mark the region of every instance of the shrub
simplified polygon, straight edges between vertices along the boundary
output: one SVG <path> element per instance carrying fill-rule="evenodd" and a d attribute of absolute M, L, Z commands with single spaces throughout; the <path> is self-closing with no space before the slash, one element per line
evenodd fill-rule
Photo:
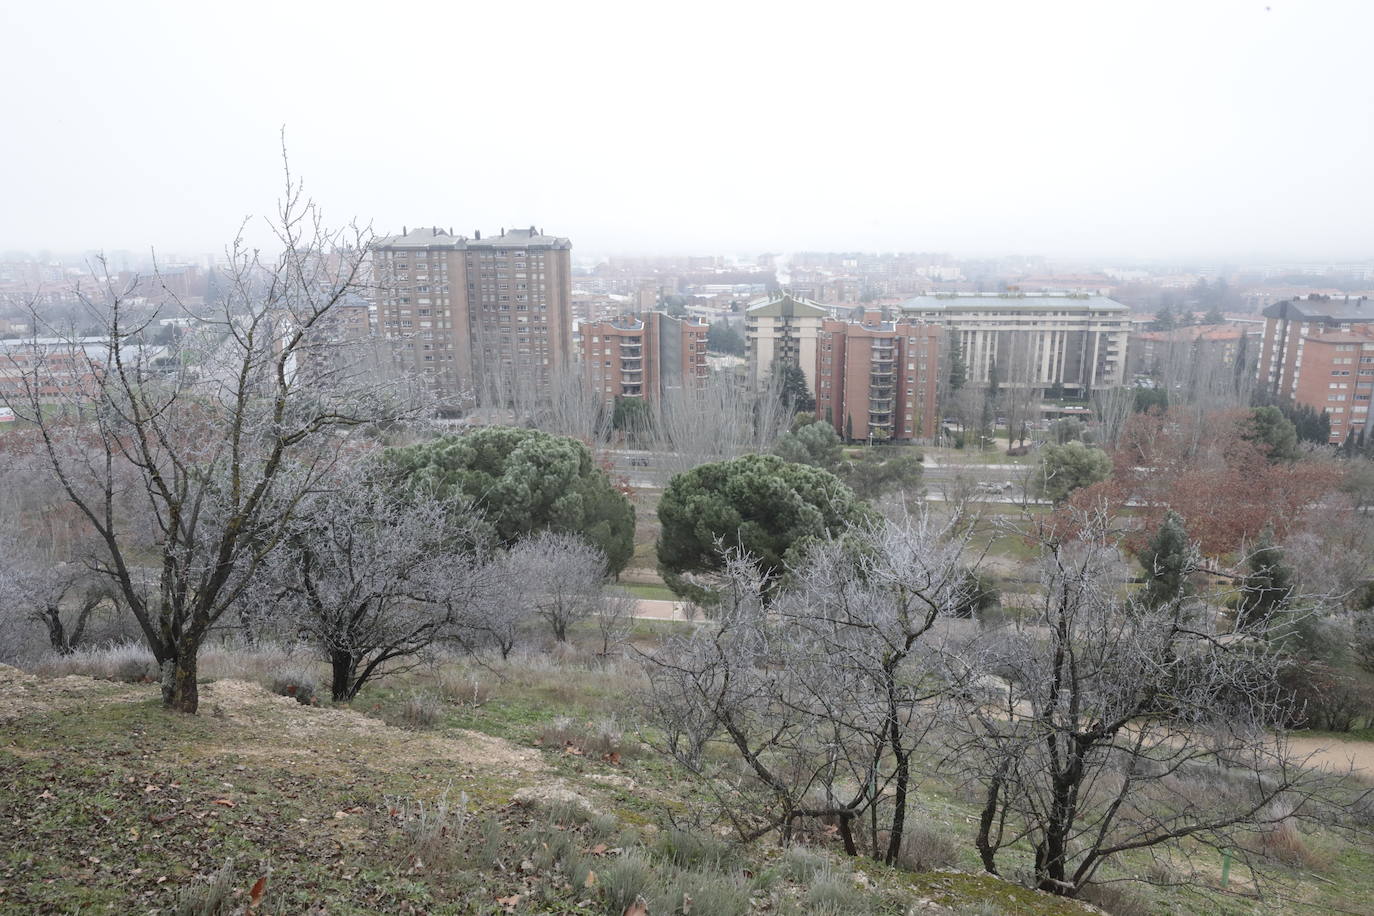
<path fill-rule="evenodd" d="M 782 857 L 781 866 L 784 873 L 790 880 L 799 883 L 805 883 L 811 880 L 813 876 L 825 868 L 828 860 L 821 854 L 803 847 L 793 846 L 786 851 Z"/>
<path fill-rule="evenodd" d="M 272 692 L 284 696 L 289 696 L 297 700 L 301 705 L 318 705 L 317 693 L 318 687 L 313 677 L 305 672 L 292 672 L 275 677 L 269 685 Z"/>
<path fill-rule="evenodd" d="M 399 709 L 389 720 L 389 724 L 417 730 L 432 728 L 439 722 L 442 714 L 442 704 L 436 695 L 425 693 L 418 693 L 409 695 Z"/>
<path fill-rule="evenodd" d="M 227 859 L 222 867 L 207 880 L 199 881 L 192 885 L 180 890 L 174 912 L 177 916 L 227 916 L 232 910 L 231 898 L 233 894 L 235 873 L 233 859 Z"/>
<path fill-rule="evenodd" d="M 672 828 L 661 833 L 655 845 L 655 851 L 659 857 L 681 868 L 706 868 L 719 869 L 734 862 L 735 854 L 729 845 L 718 838 L 677 828 Z"/>
<path fill-rule="evenodd" d="M 857 892 L 854 883 L 827 871 L 815 876 L 805 895 L 806 912 L 812 914 L 850 914 L 872 912 L 872 906 L 866 895 Z"/>
<path fill-rule="evenodd" d="M 745 916 L 751 909 L 749 882 L 738 875 L 684 870 L 679 871 L 663 884 L 662 888 L 649 899 L 648 912 L 657 916 L 685 916 L 689 914 L 711 914 L 715 916 Z"/>
<path fill-rule="evenodd" d="M 1080 898 L 1101 908 L 1113 916 L 1152 916 L 1157 912 L 1149 898 L 1138 893 L 1134 893 L 1122 886 L 1111 884 L 1090 884 L 1080 893 Z"/>
<path fill-rule="evenodd" d="M 957 863 L 959 848 L 957 844 L 944 834 L 926 828 L 916 827 L 906 831 L 898 860 L 898 866 L 913 872 L 926 872 L 950 867 Z"/>
<path fill-rule="evenodd" d="M 654 876 L 652 865 L 639 852 L 629 852 L 618 857 L 599 874 L 599 881 L 608 913 L 618 916 L 646 892 Z"/>
<path fill-rule="evenodd" d="M 467 794 L 460 792 L 456 803 L 450 797 L 450 789 L 446 788 L 434 802 L 401 799 L 389 800 L 389 807 L 399 821 L 406 860 L 412 862 L 422 862 L 429 866 L 453 866 L 462 861 L 467 837 L 469 822 Z"/>
<path fill-rule="evenodd" d="M 439 695 L 448 702 L 476 709 L 485 705 L 490 700 L 492 691 L 488 684 L 474 676 L 461 677 L 445 674 L 438 679 L 437 688 Z"/>

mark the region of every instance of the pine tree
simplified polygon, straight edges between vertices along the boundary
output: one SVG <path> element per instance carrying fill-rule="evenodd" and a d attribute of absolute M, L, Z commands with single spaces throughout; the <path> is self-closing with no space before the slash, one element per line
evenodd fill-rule
<path fill-rule="evenodd" d="M 1242 580 L 1240 598 L 1237 605 L 1236 629 L 1263 629 L 1275 613 L 1286 606 L 1294 587 L 1294 572 L 1285 562 L 1283 549 L 1273 544 L 1273 526 L 1266 526 L 1256 548 L 1247 561 L 1249 572 Z"/>
<path fill-rule="evenodd" d="M 1196 547 L 1189 539 L 1180 515 L 1170 511 L 1165 517 L 1154 537 L 1139 557 L 1145 573 L 1145 585 L 1141 597 L 1146 606 L 1155 608 L 1188 596 L 1193 591 L 1188 577 L 1196 569 L 1198 558 Z"/>

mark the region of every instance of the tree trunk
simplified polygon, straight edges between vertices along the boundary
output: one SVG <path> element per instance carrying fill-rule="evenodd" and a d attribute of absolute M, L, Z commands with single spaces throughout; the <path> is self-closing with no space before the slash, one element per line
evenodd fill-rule
<path fill-rule="evenodd" d="M 335 649 L 331 654 L 331 666 L 332 672 L 331 689 L 332 699 L 336 702 L 346 702 L 352 698 L 353 677 L 355 669 L 355 660 L 349 652 Z"/>
<path fill-rule="evenodd" d="M 73 649 L 67 638 L 58 607 L 47 607 L 44 613 L 44 620 L 47 626 L 51 648 L 57 655 L 67 655 L 72 653 Z"/>
<path fill-rule="evenodd" d="M 888 845 L 883 861 L 889 865 L 895 864 L 900 853 L 903 839 L 910 769 L 909 754 L 897 753 L 897 763 L 893 805 L 893 816 Z"/>
<path fill-rule="evenodd" d="M 198 711 L 197 660 L 195 651 L 188 652 L 178 648 L 174 656 L 161 662 L 162 690 L 163 706 L 168 709 L 193 715 Z"/>
<path fill-rule="evenodd" d="M 975 843 L 985 870 L 990 874 L 999 875 L 996 863 L 996 850 L 991 839 L 991 830 L 998 811 L 1000 793 L 1002 782 L 1002 774 L 1006 768 L 1005 763 L 999 770 L 998 775 L 989 782 L 985 804 L 980 816 L 979 827 Z"/>

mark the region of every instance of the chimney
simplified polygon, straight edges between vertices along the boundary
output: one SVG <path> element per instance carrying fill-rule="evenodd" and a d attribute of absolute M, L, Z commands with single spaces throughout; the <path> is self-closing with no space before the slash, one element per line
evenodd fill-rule
<path fill-rule="evenodd" d="M 481 240 L 481 230 L 477 229 L 474 233 L 474 240 Z"/>
<path fill-rule="evenodd" d="M 451 236 L 454 235 L 454 231 L 452 226 L 451 225 L 447 233 Z"/>
<path fill-rule="evenodd" d="M 407 227 L 403 224 L 402 236 L 408 235 L 408 231 Z"/>
<path fill-rule="evenodd" d="M 436 237 L 439 233 L 439 231 L 438 227 L 432 227 L 432 236 Z"/>
<path fill-rule="evenodd" d="M 535 227 L 532 224 L 529 228 L 530 235 L 532 236 L 536 235 Z"/>

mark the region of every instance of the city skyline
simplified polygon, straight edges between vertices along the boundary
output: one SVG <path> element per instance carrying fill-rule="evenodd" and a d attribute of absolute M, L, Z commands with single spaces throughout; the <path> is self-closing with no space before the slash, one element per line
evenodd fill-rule
<path fill-rule="evenodd" d="M 1366 259 L 1374 254 L 1363 216 L 1374 207 L 1374 189 L 1362 176 L 1374 144 L 1374 93 L 1361 71 L 1361 43 L 1374 11 L 1358 3 L 1230 3 L 1127 6 L 1069 3 L 1046 8 L 1002 3 L 987 11 L 914 5 L 889 14 L 859 3 L 839 18 L 819 9 L 762 5 L 693 8 L 690 14 L 613 4 L 574 8 L 535 4 L 516 22 L 497 8 L 424 8 L 393 18 L 361 5 L 246 5 L 242 15 L 222 21 L 178 5 L 54 4 L 0 12 L 13 46 L 0 74 L 12 91 L 10 119 L 44 128 L 0 151 L 0 176 L 10 218 L 0 223 L 0 249 L 218 252 L 247 214 L 270 212 L 281 184 L 278 132 L 284 124 L 294 172 L 334 218 L 356 214 L 384 235 L 415 224 L 557 225 L 587 254 L 769 250 L 953 251 L 967 257 L 1007 254 L 1145 260 Z M 383 111 L 405 130 L 358 130 Z M 449 53 L 454 36 L 481 34 L 484 41 L 465 41 L 461 65 Z M 275 35 L 293 35 L 289 54 L 273 55 Z M 464 118 L 433 116 L 458 105 Z M 252 219 L 249 240 L 266 241 Z"/>

